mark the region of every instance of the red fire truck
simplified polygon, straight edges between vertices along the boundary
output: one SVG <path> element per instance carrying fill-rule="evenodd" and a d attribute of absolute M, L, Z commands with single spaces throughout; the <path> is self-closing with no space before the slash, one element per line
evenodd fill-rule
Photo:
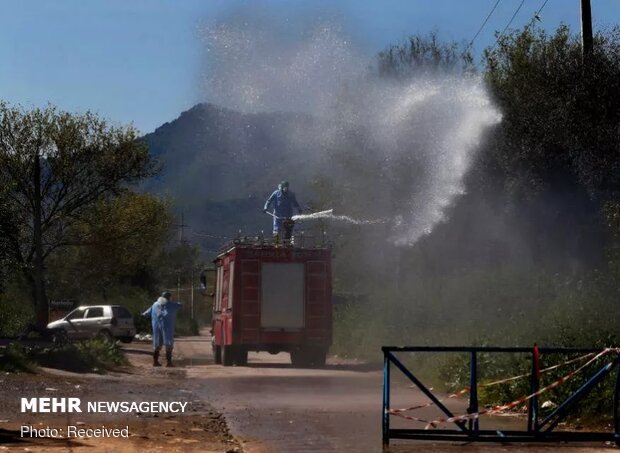
<path fill-rule="evenodd" d="M 289 352 L 293 366 L 323 366 L 332 340 L 332 304 L 331 251 L 328 247 L 306 248 L 291 246 L 284 247 L 271 244 L 250 244 L 237 241 L 219 254 L 215 260 L 216 270 L 212 326 L 214 355 L 216 363 L 221 363 L 225 366 L 247 364 L 248 351 L 265 351 L 274 354 L 284 351 Z"/>

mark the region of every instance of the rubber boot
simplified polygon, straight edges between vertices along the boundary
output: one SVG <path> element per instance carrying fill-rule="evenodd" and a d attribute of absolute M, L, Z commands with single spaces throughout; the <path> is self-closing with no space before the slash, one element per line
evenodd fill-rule
<path fill-rule="evenodd" d="M 172 351 L 171 349 L 167 349 L 166 352 L 166 367 L 173 367 L 172 358 Z"/>
<path fill-rule="evenodd" d="M 160 367 L 161 365 L 158 360 L 159 358 L 160 352 L 159 350 L 155 350 L 153 353 L 153 366 L 156 367 Z"/>

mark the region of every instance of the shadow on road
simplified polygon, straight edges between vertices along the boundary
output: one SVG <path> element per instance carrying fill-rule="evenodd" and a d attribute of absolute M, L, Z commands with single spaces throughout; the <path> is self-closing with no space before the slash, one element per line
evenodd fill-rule
<path fill-rule="evenodd" d="M 270 363 L 250 362 L 246 365 L 242 366 L 234 365 L 233 368 L 268 369 L 297 369 L 337 371 L 373 372 L 379 371 L 382 369 L 380 364 L 369 364 L 365 363 L 353 364 L 329 364 L 323 367 L 302 367 L 296 366 L 286 363 Z M 196 366 L 215 365 L 212 357 L 197 357 L 182 357 L 175 360 L 176 366 Z"/>
<path fill-rule="evenodd" d="M 72 448 L 86 445 L 78 441 L 62 438 L 40 437 L 22 437 L 20 429 L 10 430 L 12 429 L 0 429 L 0 445 L 12 445 L 22 447 L 27 450 L 30 447 L 51 447 L 55 448 L 60 447 Z"/>
<path fill-rule="evenodd" d="M 375 363 L 338 364 L 328 364 L 323 367 L 310 367 L 312 366 L 305 367 L 295 366 L 285 363 L 254 363 L 250 362 L 245 366 L 249 368 L 266 369 L 314 369 L 321 370 L 344 371 L 369 372 L 380 371 L 383 365 Z"/>
<path fill-rule="evenodd" d="M 134 354 L 147 355 L 151 356 L 153 353 L 152 349 L 138 349 L 126 347 L 123 347 L 123 351 L 126 353 L 130 354 Z"/>
<path fill-rule="evenodd" d="M 211 344 L 211 337 L 199 336 L 193 336 L 189 337 L 175 337 L 175 342 L 178 343 L 206 343 Z"/>

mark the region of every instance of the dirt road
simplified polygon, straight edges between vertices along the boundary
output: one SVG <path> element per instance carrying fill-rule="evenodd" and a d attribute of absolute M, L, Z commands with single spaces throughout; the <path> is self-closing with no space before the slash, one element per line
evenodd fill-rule
<path fill-rule="evenodd" d="M 241 440 L 245 452 L 317 452 L 340 451 L 373 452 L 381 451 L 381 421 L 382 370 L 331 358 L 326 369 L 320 370 L 291 368 L 288 354 L 249 353 L 249 367 L 223 367 L 212 364 L 208 337 L 181 339 L 177 344 L 177 350 L 183 357 L 182 363 L 188 365 L 187 378 L 193 382 L 194 391 L 224 414 L 233 434 Z M 521 452 L 537 452 L 561 449 L 577 453 L 608 451 L 612 448 L 599 444 L 588 446 L 524 446 L 440 444 L 415 442 L 395 443 L 391 451 L 482 452 L 500 451 Z M 428 401 L 425 397 L 402 380 L 393 387 L 392 402 L 396 405 L 413 405 Z M 483 428 L 523 427 L 524 421 L 497 417 L 491 420 L 485 419 L 481 421 Z M 466 405 L 464 401 L 451 400 L 449 406 L 455 413 L 464 413 Z M 420 411 L 417 416 L 431 419 L 439 414 L 431 408 Z M 409 421 L 393 420 L 393 427 L 413 427 Z"/>
<path fill-rule="evenodd" d="M 103 376 L 50 371 L 40 375 L 0 375 L 0 451 L 79 451 L 120 453 L 138 451 L 215 452 L 242 451 L 249 453 L 278 452 L 381 452 L 381 413 L 382 371 L 362 364 L 330 358 L 325 370 L 291 368 L 288 354 L 250 354 L 248 367 L 225 367 L 213 364 L 209 337 L 178 338 L 175 351 L 178 366 L 172 369 L 151 367 L 150 344 L 142 343 L 129 344 L 126 351 L 133 367 Z M 189 410 L 184 414 L 22 414 L 18 408 L 21 396 L 33 397 L 75 396 L 87 401 L 187 401 Z M 579 453 L 607 452 L 613 448 L 598 444 L 587 446 L 576 445 L 526 446 L 394 442 L 390 452 L 524 452 L 535 453 L 561 450 Z M 20 438 L 19 431 L 22 425 L 61 427 L 71 424 L 84 428 L 111 427 L 129 427 L 130 439 L 72 439 Z M 394 372 L 396 380 L 392 393 L 393 407 L 404 407 L 426 402 L 425 397 L 402 380 L 398 381 Z M 483 427 L 503 429 L 523 425 L 523 421 L 505 418 L 481 419 Z M 465 401 L 450 400 L 449 406 L 456 414 L 465 412 Z M 438 414 L 435 408 L 426 408 L 415 415 L 432 420 Z M 393 418 L 393 427 L 412 427 L 411 422 Z M 228 426 L 234 438 L 229 437 Z"/>
<path fill-rule="evenodd" d="M 42 368 L 37 374 L 21 373 L 0 373 L 0 451 L 45 452 L 101 452 L 128 453 L 147 451 L 184 452 L 236 452 L 241 450 L 237 443 L 229 434 L 224 417 L 194 392 L 185 377 L 186 371 L 182 368 L 150 368 L 148 345 L 137 345 L 129 355 L 134 365 L 105 375 L 76 373 Z M 185 404 L 183 413 L 167 411 L 104 411 L 95 413 L 85 410 L 87 402 L 173 402 Z M 56 413 L 42 413 L 22 412 L 21 398 L 80 398 L 81 413 L 60 410 Z M 127 435 L 79 435 L 81 430 L 124 429 Z M 75 430 L 78 435 L 72 436 L 69 429 Z M 28 428 L 28 432 L 23 432 L 24 427 Z"/>

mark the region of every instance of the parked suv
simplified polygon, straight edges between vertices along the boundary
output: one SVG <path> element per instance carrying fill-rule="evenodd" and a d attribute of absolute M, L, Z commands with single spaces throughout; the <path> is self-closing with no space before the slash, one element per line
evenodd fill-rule
<path fill-rule="evenodd" d="M 65 336 L 69 339 L 77 339 L 100 338 L 110 342 L 119 339 L 123 342 L 128 343 L 132 341 L 136 332 L 132 315 L 130 311 L 124 307 L 117 305 L 96 305 L 94 306 L 80 306 L 61 319 L 49 323 L 47 327 L 55 332 L 56 335 L 61 337 Z"/>

